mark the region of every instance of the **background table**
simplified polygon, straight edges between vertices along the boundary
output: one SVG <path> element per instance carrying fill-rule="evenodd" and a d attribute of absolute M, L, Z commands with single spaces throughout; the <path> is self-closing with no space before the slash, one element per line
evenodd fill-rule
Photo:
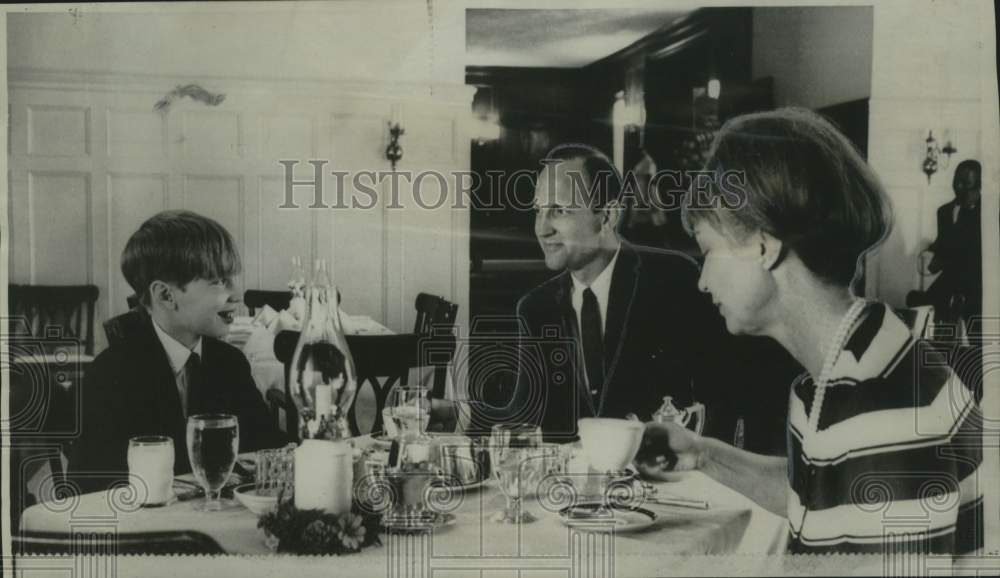
<path fill-rule="evenodd" d="M 657 484 L 659 492 L 710 501 L 712 508 L 706 511 L 648 504 L 660 517 L 655 526 L 642 532 L 605 537 L 601 534 L 578 532 L 563 525 L 556 514 L 545 510 L 535 499 L 526 499 L 527 507 L 540 518 L 538 522 L 517 526 L 490 523 L 489 515 L 504 505 L 501 493 L 491 484 L 465 494 L 455 512 L 455 522 L 426 535 L 383 537 L 383 546 L 366 549 L 362 553 L 337 558 L 338 571 L 350 575 L 386 575 L 387 564 L 400 563 L 421 565 L 443 571 L 450 568 L 459 574 L 480 568 L 509 568 L 564 569 L 597 551 L 596 563 L 614 564 L 614 576 L 664 574 L 664 561 L 677 554 L 760 554 L 783 551 L 784 520 L 756 507 L 743 496 L 694 471 L 681 482 Z M 198 500 L 174 503 L 166 507 L 142 509 L 128 503 L 123 492 L 95 492 L 65 502 L 37 504 L 24 512 L 22 523 L 23 530 L 61 532 L 102 527 L 104 531 L 132 532 L 166 530 L 199 530 L 214 538 L 231 554 L 270 555 L 255 516 L 238 505 L 226 511 L 207 513 L 194 511 Z M 613 547 L 613 556 L 607 556 L 606 548 Z"/>
<path fill-rule="evenodd" d="M 262 327 L 257 327 L 252 334 L 248 336 L 241 346 L 250 363 L 252 373 L 258 388 L 263 396 L 268 389 L 277 389 L 284 392 L 284 365 L 275 358 L 273 348 L 275 334 Z M 345 334 L 356 335 L 393 335 L 393 331 L 367 316 L 358 316 L 342 314 L 342 321 Z"/>

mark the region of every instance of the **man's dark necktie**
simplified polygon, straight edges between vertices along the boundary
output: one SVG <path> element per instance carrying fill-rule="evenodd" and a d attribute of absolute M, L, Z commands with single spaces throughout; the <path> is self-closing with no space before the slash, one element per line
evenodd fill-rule
<path fill-rule="evenodd" d="M 583 300 L 581 314 L 581 325 L 582 341 L 587 375 L 589 383 L 590 392 L 597 400 L 603 387 L 604 377 L 603 341 L 600 312 L 596 296 L 588 286 L 583 292 Z"/>
<path fill-rule="evenodd" d="M 203 386 L 203 368 L 199 354 L 192 352 L 189 356 L 185 365 L 186 377 L 186 402 L 185 415 L 189 416 L 196 412 L 199 402 L 199 397 L 202 393 L 201 389 Z"/>

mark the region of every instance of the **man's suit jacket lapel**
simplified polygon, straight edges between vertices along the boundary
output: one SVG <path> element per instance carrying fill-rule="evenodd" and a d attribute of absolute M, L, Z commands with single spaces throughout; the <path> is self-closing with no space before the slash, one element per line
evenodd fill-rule
<path fill-rule="evenodd" d="M 613 381 L 613 376 L 622 353 L 627 336 L 628 322 L 632 313 L 632 307 L 638 290 L 641 266 L 641 258 L 633 246 L 622 240 L 622 246 L 613 275 L 608 298 L 609 299 L 605 324 L 604 348 L 605 352 L 605 383 L 603 399 L 609 394 L 607 385 Z"/>

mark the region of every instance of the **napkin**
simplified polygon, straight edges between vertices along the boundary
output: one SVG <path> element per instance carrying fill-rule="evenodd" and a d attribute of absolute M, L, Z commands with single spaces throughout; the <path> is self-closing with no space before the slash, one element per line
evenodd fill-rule
<path fill-rule="evenodd" d="M 278 318 L 278 313 L 269 305 L 265 304 L 253 319 L 253 324 L 266 327 L 270 326 Z"/>
<path fill-rule="evenodd" d="M 248 316 L 237 316 L 229 327 L 229 330 L 224 340 L 238 347 L 243 347 L 251 336 L 255 328 L 253 323 L 253 319 Z"/>
<path fill-rule="evenodd" d="M 266 326 L 257 325 L 243 346 L 242 349 L 249 361 L 253 362 L 259 360 L 274 359 L 274 354 L 273 350 L 275 335 Z"/>

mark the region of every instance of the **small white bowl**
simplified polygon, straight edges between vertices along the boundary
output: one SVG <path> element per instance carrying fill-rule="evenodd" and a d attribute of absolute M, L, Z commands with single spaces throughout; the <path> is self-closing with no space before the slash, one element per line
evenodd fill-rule
<path fill-rule="evenodd" d="M 250 511 L 259 516 L 274 510 L 277 505 L 278 500 L 276 495 L 262 495 L 258 494 L 254 483 L 248 483 L 234 488 L 234 495 L 239 502 Z"/>

